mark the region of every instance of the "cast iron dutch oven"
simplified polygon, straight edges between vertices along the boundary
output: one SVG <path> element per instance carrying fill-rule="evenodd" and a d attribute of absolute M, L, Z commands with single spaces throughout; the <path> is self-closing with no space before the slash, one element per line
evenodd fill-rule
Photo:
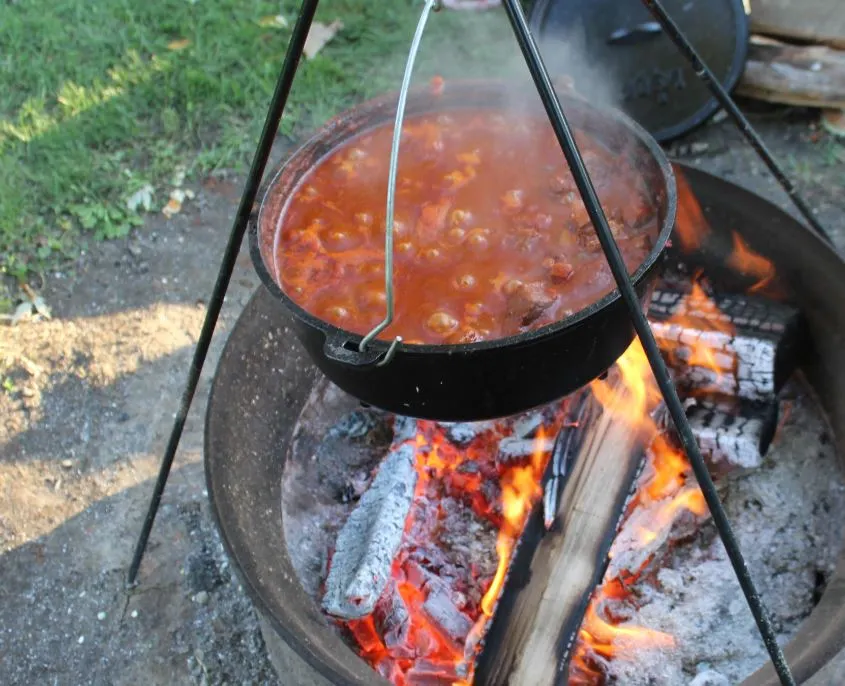
<path fill-rule="evenodd" d="M 300 183 L 323 158 L 355 136 L 394 120 L 397 94 L 389 94 L 357 106 L 330 121 L 275 170 L 262 192 L 262 203 L 250 226 L 250 247 L 254 265 L 265 287 L 274 295 L 280 307 L 293 314 L 294 332 L 318 367 L 337 386 L 366 403 L 396 414 L 441 421 L 472 421 L 511 415 L 563 397 L 601 375 L 626 349 L 635 336 L 630 318 L 617 290 L 562 321 L 528 332 L 494 340 L 462 345 L 400 345 L 392 359 L 380 367 L 390 342 L 376 340 L 362 354 L 357 351 L 362 336 L 332 326 L 305 311 L 288 297 L 279 286 L 274 250 L 279 216 Z M 561 103 L 573 128 L 587 132 L 616 155 L 628 157 L 647 181 L 658 216 L 660 229 L 652 251 L 631 277 L 643 302 L 660 267 L 666 244 L 674 224 L 676 209 L 676 188 L 671 166 L 657 143 L 641 127 L 620 112 L 596 108 L 572 93 L 561 95 Z M 460 108 L 503 110 L 517 102 L 522 111 L 536 106 L 538 115 L 544 116 L 535 91 L 515 92 L 513 86 L 496 82 L 454 82 L 448 83 L 437 96 L 425 88 L 410 92 L 405 117 Z"/>

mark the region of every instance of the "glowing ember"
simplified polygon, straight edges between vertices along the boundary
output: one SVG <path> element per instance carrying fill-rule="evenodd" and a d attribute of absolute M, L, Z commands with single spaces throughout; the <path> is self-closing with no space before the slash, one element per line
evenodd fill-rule
<path fill-rule="evenodd" d="M 676 167 L 675 172 L 678 195 L 678 203 L 675 228 L 675 233 L 683 253 L 692 253 L 701 247 L 703 239 L 709 232 L 709 227 L 696 197 L 693 193 L 683 173 Z"/>
<path fill-rule="evenodd" d="M 525 525 L 526 518 L 543 491 L 539 483 L 548 458 L 549 437 L 558 431 L 566 407 L 564 400 L 556 414 L 538 428 L 532 443 L 534 451 L 521 460 L 497 461 L 500 443 L 514 432 L 514 423 L 502 419 L 476 435 L 462 448 L 449 439 L 449 427 L 426 421 L 417 422 L 418 431 L 413 440 L 418 480 L 402 544 L 393 562 L 391 583 L 372 615 L 359 620 L 340 622 L 357 644 L 359 654 L 394 685 L 435 684 L 470 685 L 477 649 L 504 582 L 513 547 Z M 497 567 L 471 559 L 469 568 L 448 558 L 438 541 L 447 533 L 449 519 L 463 510 L 497 530 Z"/>

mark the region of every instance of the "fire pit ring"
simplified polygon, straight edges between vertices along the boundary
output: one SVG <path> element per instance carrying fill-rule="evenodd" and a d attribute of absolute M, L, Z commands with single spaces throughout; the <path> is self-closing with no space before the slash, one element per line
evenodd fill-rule
<path fill-rule="evenodd" d="M 284 313 L 266 290 L 260 289 L 249 303 L 226 345 L 211 391 L 206 424 L 206 476 L 212 507 L 227 550 L 261 616 L 269 646 L 295 654 L 303 673 L 296 683 L 329 684 L 387 684 L 330 629 L 320 610 L 300 586 L 288 556 L 283 532 L 281 506 L 281 478 L 292 428 L 319 372 L 296 344 Z M 841 456 L 845 454 L 845 398 L 836 392 L 845 384 L 845 306 L 845 262 L 822 241 L 787 214 L 762 199 L 727 182 L 694 169 L 684 169 L 714 231 L 740 230 L 744 240 L 755 250 L 774 262 L 780 275 L 806 313 L 812 332 L 816 356 L 803 370 L 827 414 Z M 843 557 L 816 608 L 785 649 L 797 681 L 805 682 L 816 674 L 845 646 L 845 561 Z M 774 686 L 779 682 L 768 664 L 746 680 L 744 686 Z"/>

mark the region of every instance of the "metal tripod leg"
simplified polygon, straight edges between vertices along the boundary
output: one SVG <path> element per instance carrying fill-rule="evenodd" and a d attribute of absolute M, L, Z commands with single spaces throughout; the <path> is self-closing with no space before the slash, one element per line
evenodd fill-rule
<path fill-rule="evenodd" d="M 128 573 L 128 584 L 134 584 L 161 501 L 162 495 L 169 476 L 185 423 L 213 335 L 238 254 L 240 250 L 252 210 L 287 101 L 308 34 L 317 8 L 319 0 L 303 0 L 265 121 L 263 130 L 252 163 L 211 297 L 179 407 L 162 461 L 149 506 Z"/>

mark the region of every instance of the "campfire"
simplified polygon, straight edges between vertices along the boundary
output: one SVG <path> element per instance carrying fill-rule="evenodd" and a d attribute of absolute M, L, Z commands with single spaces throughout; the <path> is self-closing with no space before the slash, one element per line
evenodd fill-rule
<path fill-rule="evenodd" d="M 557 635 L 576 615 L 579 621 L 564 642 L 570 684 L 611 684 L 615 666 L 650 650 L 673 650 L 674 635 L 635 624 L 637 608 L 679 546 L 708 532 L 709 513 L 685 457 L 667 423 L 662 401 L 639 342 L 635 341 L 604 378 L 557 403 L 513 417 L 487 422 L 454 424 L 420 421 L 358 407 L 327 429 L 334 452 L 344 443 L 370 455 L 339 490 L 345 513 L 330 515 L 339 524 L 313 591 L 326 613 L 360 656 L 392 684 L 471 684 L 483 670 L 483 683 L 497 683 L 497 675 L 518 673 L 536 684 L 535 675 L 559 668 L 539 661 L 536 634 Z M 801 328 L 798 312 L 772 298 L 774 267 L 736 237 L 730 262 L 754 278 L 752 290 L 742 295 L 716 291 L 703 274 L 671 273 L 653 293 L 648 316 L 686 405 L 689 418 L 711 471 L 720 483 L 759 467 L 773 440 L 781 414 L 779 394 L 795 366 Z M 530 582 L 526 582 L 516 552 L 532 547 L 525 540 L 538 513 L 546 541 L 567 538 L 565 517 L 589 516 L 601 522 L 595 569 L 585 570 L 581 580 L 565 563 L 538 565 L 535 551 Z M 579 505 L 577 469 L 587 463 L 620 475 Z M 513 606 L 533 607 L 533 589 L 568 578 L 573 596 L 532 614 Z M 560 507 L 548 498 L 553 482 L 562 492 Z M 696 208 L 687 197 L 683 213 L 687 227 Z"/>

